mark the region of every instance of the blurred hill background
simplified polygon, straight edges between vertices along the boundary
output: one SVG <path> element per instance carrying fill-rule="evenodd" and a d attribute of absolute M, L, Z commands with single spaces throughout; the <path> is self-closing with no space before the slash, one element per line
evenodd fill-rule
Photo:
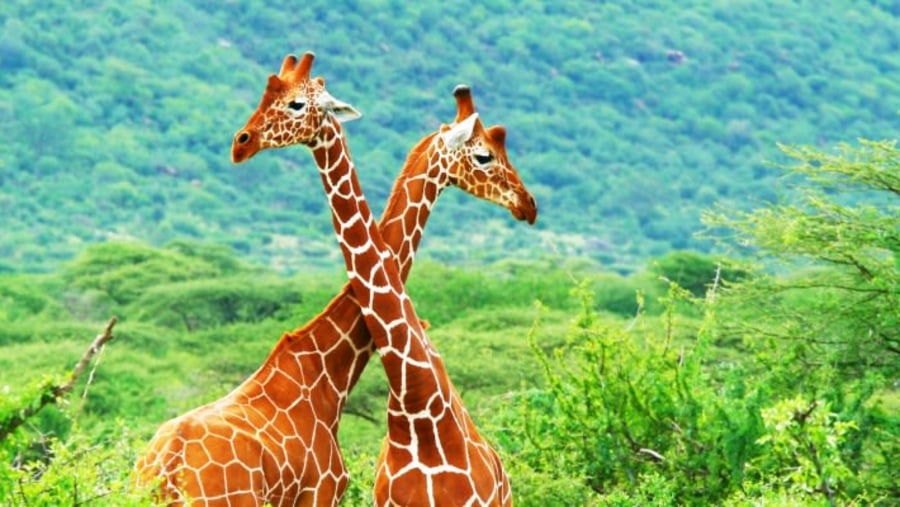
<path fill-rule="evenodd" d="M 0 271 L 50 272 L 94 243 L 131 238 L 158 246 L 174 239 L 198 239 L 230 245 L 244 258 L 284 272 L 339 264 L 326 206 L 306 149 L 269 152 L 238 168 L 228 160 L 231 137 L 257 103 L 267 76 L 276 71 L 284 54 L 312 50 L 319 56 L 313 72 L 326 78 L 333 93 L 365 114 L 346 129 L 365 189 L 378 214 L 409 148 L 423 135 L 453 118 L 452 88 L 459 83 L 471 84 L 484 121 L 507 125 L 510 157 L 539 201 L 541 214 L 534 229 L 515 227 L 505 211 L 448 193 L 431 220 L 422 255 L 451 264 L 484 263 L 510 257 L 530 259 L 584 257 L 621 273 L 674 249 L 709 250 L 710 245 L 697 237 L 699 210 L 721 203 L 744 208 L 775 200 L 784 191 L 769 163 L 780 157 L 776 142 L 830 146 L 845 139 L 895 137 L 900 118 L 900 2 L 712 1 L 606 3 L 585 1 L 472 3 L 375 1 L 164 2 L 56 1 L 4 3 L 0 8 L 0 122 L 4 139 L 0 146 Z"/>

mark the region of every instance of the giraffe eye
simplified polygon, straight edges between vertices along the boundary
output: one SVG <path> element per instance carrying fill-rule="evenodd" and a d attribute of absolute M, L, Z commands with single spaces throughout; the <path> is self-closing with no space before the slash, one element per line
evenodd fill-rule
<path fill-rule="evenodd" d="M 493 156 L 489 153 L 487 154 L 475 154 L 474 157 L 479 164 L 484 165 L 492 161 L 493 160 Z"/>
<path fill-rule="evenodd" d="M 294 111 L 300 111 L 305 107 L 306 103 L 302 101 L 298 100 L 293 100 L 288 103 L 288 108 Z"/>

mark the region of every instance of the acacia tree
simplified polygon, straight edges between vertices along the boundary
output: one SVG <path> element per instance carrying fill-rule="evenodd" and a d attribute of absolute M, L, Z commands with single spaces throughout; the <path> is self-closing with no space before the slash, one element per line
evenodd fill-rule
<path fill-rule="evenodd" d="M 712 212 L 704 215 L 706 225 L 730 232 L 732 243 L 754 249 L 767 268 L 764 275 L 729 285 L 717 302 L 718 339 L 740 344 L 769 388 L 784 400 L 796 395 L 810 401 L 811 411 L 828 405 L 837 419 L 853 426 L 839 452 L 848 467 L 842 477 L 828 476 L 818 459 L 825 450 L 811 445 L 806 437 L 801 439 L 819 475 L 818 491 L 834 502 L 837 494 L 867 495 L 870 500 L 900 496 L 900 472 L 886 464 L 900 452 L 900 420 L 893 409 L 883 407 L 896 398 L 894 386 L 900 374 L 900 201 L 900 153 L 895 142 L 862 141 L 857 145 L 842 144 L 832 153 L 808 147 L 780 147 L 795 163 L 786 168 L 788 182 L 803 182 L 792 189 L 793 203 L 768 205 L 749 212 Z M 803 466 L 793 457 L 783 463 L 784 468 Z M 796 422 L 811 419 L 799 411 L 791 419 Z"/>
<path fill-rule="evenodd" d="M 803 177 L 804 183 L 796 187 L 796 203 L 772 204 L 749 212 L 707 213 L 703 218 L 707 225 L 731 231 L 733 243 L 752 247 L 779 274 L 761 277 L 733 286 L 730 292 L 732 307 L 739 314 L 754 313 L 754 321 L 738 320 L 734 331 L 746 336 L 767 337 L 786 345 L 777 349 L 781 361 L 785 352 L 808 367 L 832 366 L 842 377 L 857 378 L 864 372 L 878 372 L 886 378 L 895 378 L 900 372 L 900 242 L 900 152 L 893 142 L 860 141 L 859 146 L 841 145 L 836 153 L 827 153 L 808 147 L 781 147 L 784 153 L 799 162 L 788 167 L 788 178 Z"/>

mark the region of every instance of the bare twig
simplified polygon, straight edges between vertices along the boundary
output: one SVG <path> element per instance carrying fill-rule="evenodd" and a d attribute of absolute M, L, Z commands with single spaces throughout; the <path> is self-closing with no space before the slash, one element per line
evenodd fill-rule
<path fill-rule="evenodd" d="M 380 422 L 380 419 L 375 417 L 368 412 L 363 410 L 358 410 L 351 407 L 346 407 L 343 411 L 345 414 L 352 415 L 356 416 L 369 422 L 376 424 Z"/>
<path fill-rule="evenodd" d="M 645 454 L 651 456 L 655 461 L 660 462 L 664 462 L 666 458 L 654 450 L 647 448 L 640 448 L 637 452 L 640 454 Z"/>
<path fill-rule="evenodd" d="M 71 391 L 78 378 L 83 372 L 95 354 L 99 352 L 105 344 L 113 338 L 112 330 L 117 321 L 117 317 L 112 317 L 106 325 L 102 333 L 97 336 L 89 348 L 84 354 L 73 370 L 68 382 L 59 388 L 58 395 L 66 394 Z"/>
<path fill-rule="evenodd" d="M 800 424 L 805 424 L 806 421 L 818 405 L 818 401 L 813 400 L 805 410 L 796 410 L 793 415 L 793 419 Z"/>
<path fill-rule="evenodd" d="M 5 421 L 0 421 L 0 441 L 2 441 L 17 428 L 48 404 L 55 403 L 62 397 L 70 392 L 74 387 L 78 379 L 87 367 L 93 357 L 113 338 L 112 331 L 117 321 L 117 317 L 112 317 L 106 325 L 102 333 L 97 336 L 91 345 L 85 352 L 71 373 L 67 382 L 61 385 L 52 385 L 42 392 L 37 405 L 28 405 L 9 419 Z"/>
<path fill-rule="evenodd" d="M 712 286 L 708 288 L 706 296 L 708 302 L 714 302 L 720 282 L 721 278 L 721 264 L 717 264 L 715 274 L 714 280 Z"/>

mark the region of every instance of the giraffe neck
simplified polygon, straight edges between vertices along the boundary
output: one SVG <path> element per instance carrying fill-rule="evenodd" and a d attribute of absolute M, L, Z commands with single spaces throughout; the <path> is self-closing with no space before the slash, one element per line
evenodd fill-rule
<path fill-rule="evenodd" d="M 410 270 L 427 221 L 440 193 L 449 185 L 448 172 L 441 166 L 434 164 L 430 158 L 434 150 L 436 133 L 421 140 L 410 153 L 392 190 L 379 227 L 384 241 L 393 253 L 399 270 L 401 280 L 405 283 Z"/>
<path fill-rule="evenodd" d="M 294 379 L 303 379 L 303 384 L 311 388 L 310 399 L 326 400 L 315 410 L 320 421 L 334 421 L 335 431 L 339 416 L 348 396 L 364 370 L 372 351 L 372 339 L 360 312 L 358 302 L 348 284 L 336 295 L 325 309 L 305 326 L 283 335 L 261 368 L 237 391 L 254 398 L 252 391 L 258 390 L 271 391 L 269 398 L 281 397 L 275 403 L 284 406 L 292 405 L 298 394 L 280 387 L 269 389 L 264 379 L 270 379 L 271 370 L 281 370 Z M 447 173 L 428 161 L 433 134 L 419 142 L 407 159 L 396 181 L 379 225 L 382 236 L 400 268 L 401 280 L 406 280 L 432 208 L 441 192 L 448 184 Z"/>
<path fill-rule="evenodd" d="M 427 339 L 402 283 L 398 268 L 387 249 L 363 194 L 339 124 L 332 121 L 320 128 L 320 136 L 311 149 L 319 169 L 332 211 L 333 224 L 343 253 L 350 283 L 375 346 L 382 358 L 390 388 L 389 411 L 407 414 L 419 412 L 439 397 L 441 407 L 449 404 L 451 388 L 440 358 Z"/>

